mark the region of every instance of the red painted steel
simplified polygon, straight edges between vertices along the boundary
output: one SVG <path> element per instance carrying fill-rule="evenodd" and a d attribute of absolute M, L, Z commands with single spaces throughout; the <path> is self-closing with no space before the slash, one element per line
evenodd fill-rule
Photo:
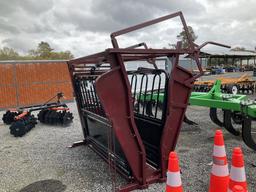
<path fill-rule="evenodd" d="M 28 114 L 28 111 L 25 111 L 23 112 L 19 115 L 14 118 L 17 120 L 21 119 Z"/>
<path fill-rule="evenodd" d="M 129 191 L 138 188 L 145 188 L 151 183 L 164 181 L 166 178 L 167 162 L 169 152 L 175 148 L 187 106 L 193 83 L 197 77 L 203 74 L 199 58 L 200 49 L 204 44 L 200 47 L 193 43 L 189 34 L 185 20 L 181 12 L 178 12 L 115 32 L 111 34 L 111 40 L 114 47 L 102 52 L 69 61 L 68 63 L 73 85 L 75 88 L 75 79 L 78 76 L 87 76 L 92 74 L 87 67 L 93 64 L 99 66 L 104 63 L 109 63 L 112 68 L 100 71 L 102 74 L 96 80 L 96 91 L 108 119 L 111 123 L 112 128 L 132 171 L 133 177 L 132 179 L 133 183 L 123 187 L 119 191 Z M 146 150 L 134 119 L 133 99 L 131 93 L 131 87 L 129 82 L 124 64 L 125 61 L 132 61 L 153 59 L 163 57 L 174 58 L 174 62 L 168 84 L 167 113 L 159 148 L 161 165 L 159 169 L 154 168 L 146 162 Z M 181 48 L 181 42 L 177 42 L 177 48 L 173 49 L 147 49 L 146 45 L 144 49 L 134 49 L 137 45 L 126 48 L 119 48 L 116 37 L 175 17 L 179 17 L 186 33 L 189 45 L 188 48 Z M 179 55 L 189 54 L 195 61 L 199 70 L 199 74 L 193 75 L 187 70 L 179 66 Z M 78 108 L 82 124 L 85 127 L 84 132 L 85 140 L 92 143 L 92 148 L 96 151 L 106 160 L 103 154 L 101 154 L 100 146 L 97 145 L 90 136 L 88 130 L 88 126 L 85 122 L 81 108 L 78 102 Z M 76 97 L 79 97 L 78 93 L 75 91 Z M 212 44 L 223 45 L 212 42 Z"/>

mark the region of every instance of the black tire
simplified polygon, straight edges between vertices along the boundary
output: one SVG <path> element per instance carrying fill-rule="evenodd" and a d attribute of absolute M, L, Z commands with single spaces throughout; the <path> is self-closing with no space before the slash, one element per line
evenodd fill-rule
<path fill-rule="evenodd" d="M 236 95 L 237 94 L 239 93 L 239 86 L 234 84 L 230 85 L 228 85 L 227 88 L 227 93 Z"/>

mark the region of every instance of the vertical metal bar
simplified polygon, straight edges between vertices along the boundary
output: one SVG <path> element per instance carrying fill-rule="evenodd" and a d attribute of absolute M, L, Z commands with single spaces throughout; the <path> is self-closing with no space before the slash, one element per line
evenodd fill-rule
<path fill-rule="evenodd" d="M 81 84 L 82 90 L 84 92 L 82 92 L 84 99 L 84 100 L 87 110 L 90 110 L 90 101 L 89 96 L 88 96 L 86 87 L 88 80 L 87 78 L 82 78 Z"/>
<path fill-rule="evenodd" d="M 111 65 L 111 71 L 98 78 L 96 84 L 96 89 L 99 97 L 108 116 L 111 120 L 113 129 L 117 138 L 120 142 L 121 147 L 132 170 L 134 178 L 142 185 L 146 184 L 146 170 L 151 168 L 146 163 L 146 153 L 144 145 L 135 122 L 134 115 L 133 107 L 131 102 L 132 98 L 129 79 L 128 81 L 127 74 L 123 62 L 121 54 L 113 53 L 107 56 Z M 113 106 L 113 102 L 119 106 L 114 109 Z M 108 92 L 110 88 L 113 92 Z M 122 127 L 122 131 L 120 131 L 120 127 Z M 108 99 L 111 96 L 112 100 Z M 121 96 L 122 100 L 116 98 L 120 98 Z"/>
<path fill-rule="evenodd" d="M 90 93 L 90 91 L 88 91 L 87 86 L 88 86 L 89 78 L 86 78 L 87 87 L 86 85 L 84 85 L 85 93 L 87 97 L 88 109 L 89 111 L 93 111 L 92 108 L 92 99 Z"/>
<path fill-rule="evenodd" d="M 153 81 L 152 82 L 152 86 L 150 100 L 150 104 L 152 105 L 153 96 L 155 89 L 154 91 L 155 84 L 156 74 L 154 74 Z M 155 107 L 155 112 L 156 114 L 156 110 L 157 110 Z M 152 112 L 153 114 L 153 111 Z"/>
<path fill-rule="evenodd" d="M 93 111 L 93 112 L 97 114 L 97 111 L 95 106 L 95 102 L 93 97 L 93 93 L 91 91 L 91 85 L 88 91 L 89 96 L 90 94 L 90 99 L 92 103 L 91 106 L 91 107 Z M 89 82 L 92 83 L 90 78 Z"/>
<path fill-rule="evenodd" d="M 138 104 L 138 113 L 140 113 L 140 103 L 142 103 L 141 99 L 142 91 L 142 87 L 143 85 L 144 73 L 141 78 L 141 80 L 139 90 Z"/>
<path fill-rule="evenodd" d="M 79 116 L 82 126 L 82 129 L 84 137 L 84 141 L 89 134 L 89 131 L 87 121 L 85 117 L 84 119 L 84 116 L 81 110 L 81 106 L 80 108 L 79 103 L 77 97 L 77 92 L 74 92 L 75 98 L 76 96 L 76 100 Z M 70 79 L 71 77 L 72 86 L 74 89 L 76 85 L 75 84 L 75 78 L 76 76 L 74 72 L 74 67 L 71 63 L 67 62 L 69 71 Z"/>
<path fill-rule="evenodd" d="M 74 88 L 77 93 L 77 97 L 79 105 L 81 105 L 83 108 L 82 101 L 81 90 L 80 89 L 79 80 L 75 78 L 74 81 L 75 81 L 74 84 Z"/>
<path fill-rule="evenodd" d="M 88 79 L 87 78 L 83 78 L 83 81 L 81 81 L 81 86 L 84 92 L 83 94 L 85 99 L 84 98 L 85 101 L 86 109 L 90 111 L 90 100 L 88 95 L 87 92 L 85 83 L 87 83 Z"/>
<path fill-rule="evenodd" d="M 106 115 L 100 100 L 97 94 L 96 89 L 96 85 L 95 87 L 96 81 L 96 77 L 93 84 L 93 86 L 95 95 L 99 109 L 100 115 L 104 117 L 106 117 Z"/>
<path fill-rule="evenodd" d="M 79 88 L 81 96 L 82 102 L 81 101 L 82 106 L 86 108 L 87 106 L 86 98 L 85 93 L 84 87 L 83 86 L 84 80 L 82 77 L 79 81 Z"/>
<path fill-rule="evenodd" d="M 157 74 L 159 77 L 159 82 L 157 92 L 157 100 L 156 98 L 157 102 L 156 105 L 155 118 L 157 118 L 157 113 L 159 102 L 159 97 L 161 85 L 161 76 L 160 78 L 159 74 Z"/>
<path fill-rule="evenodd" d="M 13 79 L 15 88 L 16 96 L 16 107 L 19 107 L 20 106 L 19 95 L 19 91 L 18 87 L 17 76 L 16 63 L 13 63 Z"/>
<path fill-rule="evenodd" d="M 148 76 L 149 75 L 145 74 L 146 78 L 145 89 L 144 88 L 144 93 L 143 104 L 144 102 L 142 114 L 145 115 L 146 101 L 147 90 L 148 82 Z"/>
<path fill-rule="evenodd" d="M 99 115 L 104 116 L 102 117 L 106 117 L 106 115 L 101 103 L 99 98 L 97 94 L 95 85 L 96 81 L 94 79 L 94 84 L 93 85 L 94 91 L 96 98 L 99 109 Z"/>
<path fill-rule="evenodd" d="M 136 98 L 136 94 L 137 90 L 136 92 L 137 86 L 137 75 L 135 74 L 133 74 L 131 78 L 131 90 L 133 90 L 133 95 L 134 101 Z M 134 79 L 135 76 L 135 81 Z"/>
<path fill-rule="evenodd" d="M 166 73 L 163 73 L 164 75 L 165 84 L 164 88 L 163 103 L 162 115 L 161 119 L 163 123 L 164 122 L 166 118 L 166 111 L 167 105 L 168 91 L 168 87 L 169 75 L 168 77 Z"/>
<path fill-rule="evenodd" d="M 73 80 L 75 81 L 74 86 L 74 88 L 77 94 L 77 99 L 79 104 L 83 107 L 83 105 L 82 101 L 83 103 L 82 99 L 80 84 L 78 79 Z"/>
<path fill-rule="evenodd" d="M 96 81 L 92 80 L 92 86 L 90 88 L 92 94 L 95 110 L 96 114 L 100 115 L 99 107 L 98 103 L 99 104 L 95 93 L 94 84 L 94 82 Z"/>

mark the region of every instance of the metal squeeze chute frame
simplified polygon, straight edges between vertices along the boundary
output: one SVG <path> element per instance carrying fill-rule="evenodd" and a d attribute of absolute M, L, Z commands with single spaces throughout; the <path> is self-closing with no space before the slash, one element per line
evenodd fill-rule
<path fill-rule="evenodd" d="M 85 138 L 84 143 L 87 144 L 109 163 L 114 166 L 118 172 L 130 179 L 131 183 L 119 190 L 122 191 L 129 191 L 138 188 L 145 188 L 151 183 L 165 181 L 168 159 L 168 155 L 171 150 L 174 150 L 188 103 L 194 80 L 203 74 L 199 58 L 200 49 L 209 43 L 214 45 L 225 46 L 211 41 L 198 46 L 192 42 L 185 20 L 181 12 L 177 12 L 166 16 L 143 23 L 112 33 L 111 38 L 113 48 L 106 49 L 105 51 L 92 55 L 72 60 L 68 62 L 69 68 L 76 97 L 77 104 Z M 167 57 L 172 58 L 173 64 L 171 75 L 166 77 L 166 83 L 165 87 L 166 97 L 164 105 L 165 110 L 163 114 L 163 118 L 159 122 L 142 115 L 137 114 L 134 105 L 134 98 L 132 94 L 131 87 L 128 77 L 129 72 L 125 70 L 124 62 L 133 61 L 151 61 L 161 57 Z M 116 37 L 151 25 L 156 24 L 175 17 L 180 18 L 188 40 L 189 48 L 182 48 L 181 42 L 177 42 L 176 49 L 148 49 L 145 45 L 145 49 L 135 48 L 137 45 L 126 48 L 119 48 Z M 199 74 L 193 76 L 191 72 L 179 66 L 179 55 L 189 54 L 195 61 L 199 70 Z M 147 136 L 154 137 L 153 134 L 145 136 L 147 129 L 157 131 L 159 136 L 155 144 L 148 139 L 147 141 Z M 158 156 L 153 158 L 150 150 L 156 149 Z M 144 69 L 146 74 L 146 71 L 154 73 L 154 69 Z M 113 138 L 109 139 L 109 133 L 113 131 Z"/>

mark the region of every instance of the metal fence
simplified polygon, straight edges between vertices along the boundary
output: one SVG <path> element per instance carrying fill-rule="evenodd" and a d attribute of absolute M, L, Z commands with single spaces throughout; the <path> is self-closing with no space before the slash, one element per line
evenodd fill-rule
<path fill-rule="evenodd" d="M 47 61 L 0 61 L 0 109 L 23 106 L 25 105 L 36 104 L 44 102 L 48 99 L 53 96 L 58 92 L 63 92 L 65 96 L 65 100 L 68 101 L 73 100 L 73 92 L 71 84 L 67 65 L 65 61 L 51 61 L 45 60 Z"/>

